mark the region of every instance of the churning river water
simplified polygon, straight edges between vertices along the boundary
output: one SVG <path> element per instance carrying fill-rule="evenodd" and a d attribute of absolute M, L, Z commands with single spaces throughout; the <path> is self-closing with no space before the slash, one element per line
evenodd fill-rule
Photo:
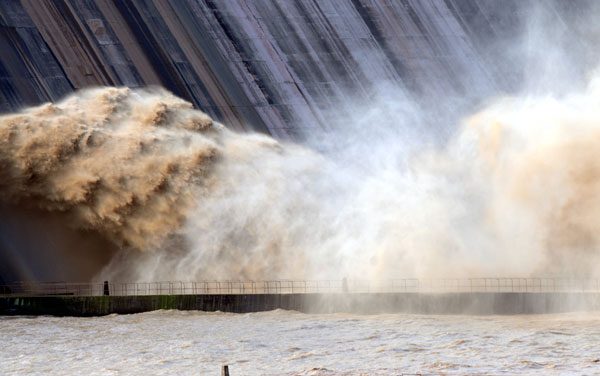
<path fill-rule="evenodd" d="M 0 317 L 0 375 L 219 375 L 221 364 L 230 364 L 230 375 L 328 375 L 351 374 L 384 375 L 408 373 L 493 375 L 498 374 L 600 374 L 600 313 L 511 316 L 355 315 L 343 314 L 313 315 L 284 311 L 242 314 L 167 311 L 156 311 L 149 313 L 88 318 L 26 317 Z"/>

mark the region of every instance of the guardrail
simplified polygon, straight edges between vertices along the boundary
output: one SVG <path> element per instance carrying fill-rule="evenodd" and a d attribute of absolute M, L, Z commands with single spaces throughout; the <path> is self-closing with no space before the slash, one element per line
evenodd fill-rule
<path fill-rule="evenodd" d="M 182 281 L 124 283 L 118 282 L 102 283 L 34 282 L 21 282 L 0 286 L 0 295 L 30 295 L 55 295 L 94 296 L 109 294 L 119 296 L 154 295 L 191 295 L 214 294 L 281 294 L 304 293 L 398 293 L 402 292 L 421 293 L 462 292 L 600 292 L 600 279 L 550 278 L 470 278 L 468 279 L 399 279 L 371 281 L 367 280 L 340 280 L 294 281 L 287 280 L 271 281 L 209 281 L 187 282 Z"/>

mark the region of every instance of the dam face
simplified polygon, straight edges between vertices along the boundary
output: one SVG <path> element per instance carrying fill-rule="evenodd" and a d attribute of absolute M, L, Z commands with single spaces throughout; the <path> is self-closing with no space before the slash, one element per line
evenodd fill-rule
<path fill-rule="evenodd" d="M 0 3 L 0 112 L 15 111 L 23 106 L 58 100 L 74 90 L 90 86 L 118 86 L 139 87 L 160 85 L 216 119 L 235 129 L 251 129 L 270 134 L 279 139 L 302 139 L 305 134 L 328 128 L 328 110 L 348 100 L 366 100 L 384 84 L 408 95 L 432 98 L 444 97 L 446 103 L 453 104 L 450 99 L 474 98 L 475 102 L 493 94 L 516 91 L 523 83 L 523 57 L 507 49 L 507 44 L 518 44 L 531 25 L 532 14 L 540 14 L 556 35 L 547 36 L 553 46 L 560 45 L 567 35 L 578 43 L 569 45 L 571 58 L 581 67 L 595 62 L 595 49 L 586 42 L 578 20 L 596 6 L 594 1 L 554 0 L 550 2 L 474 0 L 385 1 L 381 0 L 225 1 L 201 0 L 161 1 L 7 0 Z"/>
<path fill-rule="evenodd" d="M 325 155 L 343 167 L 355 163 L 360 174 L 370 172 L 380 161 L 375 158 L 360 165 L 371 150 L 410 149 L 403 140 L 381 145 L 346 146 L 356 139 L 368 139 L 357 130 L 385 128 L 368 118 L 356 125 L 343 116 L 369 107 L 374 98 L 385 98 L 384 105 L 419 105 L 417 120 L 406 121 L 415 133 L 430 133 L 446 142 L 461 118 L 494 98 L 582 84 L 600 57 L 597 32 L 588 26 L 600 7 L 596 0 L 505 0 L 299 0 L 220 1 L 210 0 L 0 0 L 0 113 L 12 113 L 33 105 L 58 101 L 79 89 L 98 86 L 140 88 L 161 86 L 232 130 L 263 133 L 283 143 L 296 142 L 318 152 L 333 144 L 336 152 L 352 154 L 348 161 Z M 121 249 L 89 229 L 65 225 L 64 209 L 41 213 L 38 207 L 8 207 L 0 195 L 0 258 L 6 261 L 0 266 L 0 283 L 24 280 L 90 281 Z M 342 175 L 337 182 L 317 187 L 305 197 L 305 218 L 331 203 L 330 211 L 318 219 L 320 223 L 340 225 L 319 235 L 330 240 L 355 225 L 357 231 L 370 226 L 359 221 L 341 226 L 337 217 L 340 201 L 353 202 L 355 192 L 323 202 L 320 197 L 365 179 Z M 259 198 L 281 197 L 280 213 L 269 204 L 257 204 L 252 213 L 235 223 L 242 228 L 268 210 L 270 216 L 246 233 L 237 228 L 219 238 L 243 243 L 262 231 L 286 233 L 288 224 L 273 226 L 273 221 L 294 213 L 294 218 L 303 217 L 284 189 L 276 195 L 256 189 Z M 273 165 L 281 170 L 286 190 L 299 173 L 285 169 L 290 158 L 299 164 L 298 170 L 306 174 L 292 193 L 303 194 L 315 182 L 330 177 L 339 165 L 323 171 L 301 163 L 327 164 L 319 157 L 296 154 Z M 245 177 L 222 185 L 224 194 L 212 209 L 237 205 L 234 209 L 246 209 L 244 198 L 227 203 L 227 193 L 246 194 L 240 186 L 281 186 L 270 181 Z M 270 238 L 261 250 L 281 247 L 282 238 L 297 245 L 298 264 L 304 264 L 305 238 L 316 234 L 301 223 L 296 234 Z M 252 160 L 285 154 L 277 145 L 262 141 L 234 146 Z M 360 198 L 376 196 L 392 184 L 384 179 L 380 182 L 357 194 Z M 216 256 L 245 261 L 246 270 L 257 259 L 278 264 L 268 257 L 228 255 L 229 250 Z M 381 233 L 394 233 L 399 210 L 381 220 Z M 189 231 L 199 231 L 213 220 L 231 224 L 237 215 L 212 216 Z M 391 115 L 392 128 L 372 137 L 386 139 L 400 127 Z M 247 151 L 255 144 L 268 145 L 268 157 Z M 347 252 L 335 244 L 319 255 Z M 274 166 L 266 163 L 255 168 L 259 175 Z M 364 204 L 366 212 L 390 207 Z M 378 243 L 383 249 L 402 237 Z M 175 248 L 190 239 L 171 239 Z M 476 209 L 472 218 L 458 218 L 480 223 Z M 385 264 L 382 258 L 372 257 L 369 262 Z M 6 161 L 0 155 L 0 174 Z M 57 109 L 49 105 L 46 117 Z M 403 156 L 393 167 L 406 163 Z M 323 244 L 322 238 L 308 245 Z"/>

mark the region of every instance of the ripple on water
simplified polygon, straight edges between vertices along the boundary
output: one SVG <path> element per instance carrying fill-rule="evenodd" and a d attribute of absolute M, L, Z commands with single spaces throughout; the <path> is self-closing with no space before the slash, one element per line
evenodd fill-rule
<path fill-rule="evenodd" d="M 578 318 L 575 325 L 571 315 L 536 316 L 533 321 L 528 317 L 421 317 L 417 315 L 358 316 L 310 315 L 282 312 L 246 315 L 203 313 L 182 314 L 176 311 L 84 319 L 43 317 L 0 320 L 0 336 L 4 348 L 0 355 L 0 374 L 25 374 L 37 372 L 52 375 L 86 373 L 90 376 L 104 373 L 125 375 L 167 373 L 184 375 L 217 374 L 222 364 L 230 363 L 232 374 L 249 375 L 312 374 L 316 375 L 399 374 L 422 370 L 431 373 L 472 374 L 561 374 L 586 375 L 600 372 L 600 362 L 596 344 L 600 342 L 600 315 Z"/>

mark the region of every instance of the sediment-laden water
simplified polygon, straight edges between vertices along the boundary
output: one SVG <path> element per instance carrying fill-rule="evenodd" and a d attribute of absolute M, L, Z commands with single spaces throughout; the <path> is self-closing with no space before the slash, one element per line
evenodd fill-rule
<path fill-rule="evenodd" d="M 245 314 L 161 311 L 150 313 L 89 318 L 21 317 L 0 317 L 0 374 L 71 375 L 79 374 L 94 375 L 219 375 L 221 364 L 229 364 L 231 375 L 329 375 L 352 374 L 385 375 L 407 373 L 446 374 L 534 374 L 541 375 L 556 374 L 583 375 L 600 374 L 600 314 L 594 313 L 518 316 L 349 315 L 345 314 L 311 315 L 285 311 Z"/>

